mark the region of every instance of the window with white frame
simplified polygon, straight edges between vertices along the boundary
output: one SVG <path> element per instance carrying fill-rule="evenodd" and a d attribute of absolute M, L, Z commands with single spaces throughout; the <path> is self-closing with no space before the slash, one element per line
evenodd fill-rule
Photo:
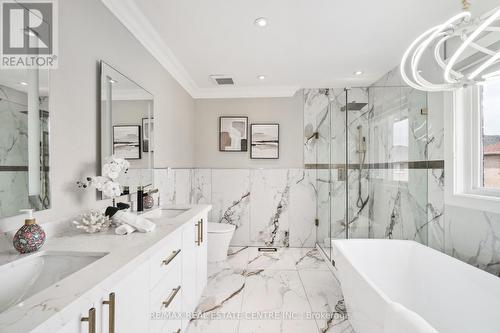
<path fill-rule="evenodd" d="M 446 150 L 445 163 L 446 184 L 445 188 L 447 204 L 465 206 L 482 210 L 493 211 L 500 213 L 500 80 L 491 80 L 479 85 L 471 85 L 454 92 L 451 108 L 445 108 L 445 134 L 447 138 L 445 145 Z"/>
<path fill-rule="evenodd" d="M 481 148 L 480 155 L 481 159 L 480 172 L 480 186 L 489 189 L 496 189 L 500 190 L 500 80 L 486 82 L 486 83 L 480 87 L 480 110 L 481 138 Z"/>

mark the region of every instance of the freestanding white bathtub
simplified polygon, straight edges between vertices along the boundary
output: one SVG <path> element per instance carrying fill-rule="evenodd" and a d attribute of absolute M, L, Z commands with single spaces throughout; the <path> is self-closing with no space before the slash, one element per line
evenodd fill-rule
<path fill-rule="evenodd" d="M 413 241 L 352 239 L 354 240 L 333 240 L 332 253 L 344 295 L 350 322 L 357 333 L 500 333 L 500 278 L 471 266 L 449 256 Z"/>

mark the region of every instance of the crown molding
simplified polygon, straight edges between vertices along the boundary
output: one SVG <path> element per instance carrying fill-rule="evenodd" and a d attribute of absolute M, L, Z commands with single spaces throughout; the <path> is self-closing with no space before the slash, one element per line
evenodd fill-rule
<path fill-rule="evenodd" d="M 198 87 L 180 61 L 177 59 L 172 51 L 164 41 L 161 36 L 138 7 L 133 0 L 101 0 L 104 4 L 132 34 L 135 37 L 190 95 L 193 99 L 224 98 L 249 98 L 272 97 L 291 97 L 302 87 L 296 86 L 270 86 L 248 87 L 225 87 L 203 88 Z"/>
<path fill-rule="evenodd" d="M 180 62 L 175 56 L 169 47 L 165 43 L 159 34 L 142 12 L 132 0 L 101 0 L 108 8 L 132 34 L 159 62 L 173 77 L 193 98 L 196 94 L 197 86 Z"/>

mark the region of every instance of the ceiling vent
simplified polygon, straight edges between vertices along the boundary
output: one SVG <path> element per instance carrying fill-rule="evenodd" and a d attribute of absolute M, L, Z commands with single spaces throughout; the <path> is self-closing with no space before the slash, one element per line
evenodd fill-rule
<path fill-rule="evenodd" d="M 234 79 L 226 75 L 210 75 L 211 80 L 217 85 L 219 86 L 223 86 L 234 85 Z"/>

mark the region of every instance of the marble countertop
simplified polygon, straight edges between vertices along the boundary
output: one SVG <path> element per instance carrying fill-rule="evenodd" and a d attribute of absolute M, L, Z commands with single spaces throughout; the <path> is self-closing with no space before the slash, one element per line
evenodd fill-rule
<path fill-rule="evenodd" d="M 5 333 L 40 332 L 56 332 L 76 315 L 87 313 L 89 304 L 107 293 L 124 277 L 141 264 L 147 261 L 151 255 L 167 244 L 169 235 L 190 220 L 210 210 L 211 205 L 177 205 L 165 207 L 167 209 L 189 209 L 176 217 L 146 217 L 156 224 L 156 229 L 150 233 L 143 233 L 135 232 L 127 236 L 116 235 L 113 228 L 106 232 L 91 234 L 86 234 L 76 230 L 48 239 L 41 250 L 46 251 L 71 252 L 108 253 L 107 255 L 15 306 L 5 311 L 0 314 L 0 332 Z M 10 251 L 0 253 L 0 266 L 30 255 L 21 255 Z"/>

